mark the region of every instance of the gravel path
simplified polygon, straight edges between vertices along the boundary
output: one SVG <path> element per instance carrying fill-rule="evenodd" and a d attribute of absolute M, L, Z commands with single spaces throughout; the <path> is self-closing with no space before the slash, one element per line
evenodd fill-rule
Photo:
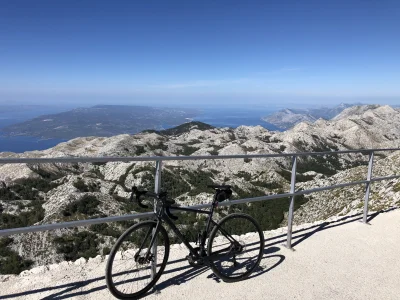
<path fill-rule="evenodd" d="M 400 291 L 400 262 L 399 258 L 400 234 L 400 209 L 377 214 L 370 222 L 370 226 L 363 224 L 357 220 L 360 216 L 348 218 L 339 222 L 337 217 L 324 223 L 307 224 L 294 228 L 294 252 L 282 246 L 285 240 L 286 228 L 265 232 L 266 243 L 265 252 L 260 269 L 247 280 L 234 283 L 224 283 L 217 279 L 210 269 L 192 269 L 184 259 L 188 251 L 177 245 L 173 246 L 167 268 L 157 285 L 157 291 L 147 295 L 147 299 L 283 299 L 399 299 Z M 82 259 L 75 262 L 36 268 L 22 273 L 18 276 L 0 276 L 0 299 L 113 299 L 105 286 L 104 274 L 105 262 L 98 256 L 86 262 Z"/>

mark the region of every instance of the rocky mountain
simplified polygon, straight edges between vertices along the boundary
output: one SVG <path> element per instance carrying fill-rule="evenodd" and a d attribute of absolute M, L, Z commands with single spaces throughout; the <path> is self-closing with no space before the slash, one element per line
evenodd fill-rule
<path fill-rule="evenodd" d="M 284 130 L 288 129 L 300 122 L 306 121 L 313 122 L 318 119 L 305 109 L 290 109 L 286 108 L 263 118 L 264 121 L 271 123 L 275 125 Z"/>
<path fill-rule="evenodd" d="M 313 122 L 321 118 L 327 120 L 331 119 L 340 113 L 345 109 L 354 105 L 350 104 L 342 104 L 332 107 L 323 107 L 311 109 L 284 109 L 263 118 L 264 121 L 271 123 L 276 126 L 280 128 L 285 130 L 290 128 L 301 122 Z"/>
<path fill-rule="evenodd" d="M 312 151 L 324 151 L 367 148 L 399 147 L 400 112 L 388 106 L 360 106 L 346 109 L 336 118 L 330 121 L 320 119 L 313 123 L 303 122 L 284 132 L 273 132 L 261 127 L 215 128 L 199 122 L 188 123 L 168 131 L 147 131 L 133 135 L 126 134 L 109 137 L 84 137 L 74 139 L 47 150 L 22 153 L 0 153 L 0 157 L 12 157 L 155 156 L 254 154 Z M 118 215 L 143 211 L 128 201 L 130 187 L 134 185 L 149 189 L 154 189 L 154 162 L 104 163 L 0 165 L 0 229 L 96 217 Z M 213 191 L 206 188 L 207 184 L 224 183 L 233 185 L 235 199 L 279 193 L 289 191 L 291 158 L 244 159 L 164 161 L 161 186 L 182 205 L 208 203 Z M 107 253 L 115 240 L 132 222 L 120 222 L 113 224 L 94 225 L 87 228 L 67 229 L 21 235 L 0 241 L 6 251 L 0 252 L 0 263 L 0 272 L 17 272 L 33 263 L 41 264 L 92 256 L 101 253 Z M 352 155 L 329 155 L 298 159 L 297 187 L 303 189 L 351 180 L 359 180 L 366 175 L 366 156 L 362 154 Z M 318 221 L 336 214 L 346 214 L 361 208 L 364 187 L 360 186 L 345 190 L 335 190 L 308 195 L 296 199 L 295 223 Z M 251 214 L 257 218 L 264 230 L 274 229 L 284 224 L 289 204 L 288 199 L 278 199 L 273 201 L 261 202 L 221 209 L 216 217 L 221 217 L 232 211 L 243 211 Z M 374 184 L 371 208 L 378 209 L 398 204 L 398 180 Z M 376 169 L 374 174 L 397 174 L 399 155 L 380 153 L 376 157 Z M 182 214 L 179 226 L 190 236 L 195 236 L 204 220 L 199 217 Z M 24 264 L 14 265 L 18 257 L 23 259 Z"/>
<path fill-rule="evenodd" d="M 187 122 L 188 118 L 191 118 L 197 114 L 197 110 L 169 108 L 161 108 L 141 106 L 107 105 L 99 105 L 89 108 L 79 108 L 60 113 L 40 116 L 30 120 L 0 129 L 5 134 L 13 136 L 18 135 L 31 136 L 45 138 L 50 138 L 69 139 L 81 136 L 111 136 L 123 133 L 134 134 L 146 129 L 153 129 L 157 130 Z"/>
<path fill-rule="evenodd" d="M 304 151 L 312 150 L 313 148 L 325 145 L 330 145 L 339 149 L 385 148 L 394 147 L 399 147 L 400 127 L 400 112 L 387 105 L 383 106 L 371 105 L 366 106 L 357 106 L 348 108 L 336 117 L 329 121 L 320 119 L 313 123 L 303 122 L 298 124 L 288 132 L 277 134 L 276 138 L 280 139 L 284 142 L 296 145 L 297 150 Z"/>

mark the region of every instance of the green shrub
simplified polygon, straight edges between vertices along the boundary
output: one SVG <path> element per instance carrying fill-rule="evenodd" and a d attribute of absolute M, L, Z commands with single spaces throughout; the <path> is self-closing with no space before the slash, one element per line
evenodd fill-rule
<path fill-rule="evenodd" d="M 242 146 L 243 149 L 247 152 L 252 152 L 256 150 L 258 149 L 250 146 L 249 147 L 245 146 Z"/>
<path fill-rule="evenodd" d="M 53 182 L 49 180 L 38 178 L 25 178 L 27 179 L 22 179 L 17 181 L 18 185 L 21 189 L 25 190 L 34 189 L 45 192 L 46 193 L 52 189 L 55 188 L 60 185 L 60 184 Z"/>
<path fill-rule="evenodd" d="M 7 247 L 13 242 L 13 238 L 6 237 L 4 238 L 0 238 L 0 274 L 18 274 L 24 270 L 28 269 L 34 263 L 30 260 L 25 260 L 14 251 Z"/>
<path fill-rule="evenodd" d="M 13 185 L 6 187 L 0 188 L 0 200 L 19 200 L 23 199 L 28 200 L 42 200 L 39 194 L 39 190 L 45 193 L 58 186 L 59 184 L 52 182 L 48 179 L 36 178 L 27 178 L 25 179 L 20 179 L 16 181 Z"/>
<path fill-rule="evenodd" d="M 256 180 L 258 181 L 251 181 L 252 184 L 256 186 L 262 187 L 268 189 L 279 189 L 283 188 L 283 185 L 277 182 L 271 181 L 273 182 L 262 181 Z"/>
<path fill-rule="evenodd" d="M 3 213 L 0 216 L 0 229 L 14 228 L 21 227 L 26 227 L 34 224 L 40 221 L 44 218 L 45 211 L 42 206 L 43 202 L 42 201 L 34 200 L 29 204 L 25 206 L 32 208 L 28 211 L 22 212 L 18 215 L 15 215 Z"/>
<path fill-rule="evenodd" d="M 53 242 L 56 246 L 57 253 L 63 254 L 65 260 L 76 260 L 82 257 L 86 259 L 97 256 L 99 243 L 97 236 L 93 233 L 87 231 L 83 231 L 75 234 L 70 235 L 66 234 L 60 237 L 54 238 Z"/>
<path fill-rule="evenodd" d="M 239 171 L 236 175 L 239 177 L 243 178 L 244 180 L 249 181 L 251 180 L 252 176 L 250 173 L 243 171 Z"/>
<path fill-rule="evenodd" d="M 146 153 L 146 150 L 144 146 L 138 145 L 136 146 L 135 155 L 137 155 L 138 156 L 142 154 Z"/>
<path fill-rule="evenodd" d="M 297 162 L 297 172 L 302 173 L 309 171 L 314 171 L 328 176 L 333 175 L 337 173 L 337 171 L 341 170 L 341 165 L 337 156 L 338 155 L 326 155 L 322 156 L 318 155 L 318 156 L 300 159 Z"/>
<path fill-rule="evenodd" d="M 79 191 L 84 192 L 89 192 L 89 188 L 84 181 L 80 178 L 78 178 L 78 180 L 73 183 L 73 186 L 79 190 Z"/>
<path fill-rule="evenodd" d="M 102 255 L 104 256 L 109 254 L 111 251 L 112 250 L 108 247 L 104 247 L 102 251 Z"/>
<path fill-rule="evenodd" d="M 192 145 L 197 144 L 202 142 L 198 139 L 194 139 L 190 141 L 189 140 L 188 145 Z"/>
<path fill-rule="evenodd" d="M 113 228 L 108 224 L 104 223 L 99 223 L 101 224 L 94 224 L 90 226 L 90 230 L 91 230 L 97 233 L 107 236 L 111 236 L 117 238 L 123 233 Z"/>
<path fill-rule="evenodd" d="M 188 183 L 192 185 L 192 189 L 189 191 L 188 195 L 191 196 L 195 196 L 199 194 L 200 193 L 205 192 L 209 193 L 213 191 L 211 189 L 206 186 L 214 184 L 213 180 L 211 179 L 213 176 L 212 172 L 198 170 L 196 171 L 192 171 L 182 170 L 182 177 L 186 179 Z"/>
<path fill-rule="evenodd" d="M 211 154 L 209 155 L 218 155 L 219 153 L 219 151 L 215 149 L 207 151 Z"/>
<path fill-rule="evenodd" d="M 189 146 L 185 144 L 182 144 L 182 149 L 181 149 L 176 152 L 178 156 L 179 155 L 189 156 L 192 155 L 196 150 L 197 152 L 198 148 Z"/>
<path fill-rule="evenodd" d="M 189 132 L 192 127 L 196 125 L 196 129 L 204 131 L 205 130 L 213 129 L 214 127 L 205 123 L 197 121 L 193 121 L 191 122 L 185 123 L 175 127 L 157 132 L 158 133 L 164 135 L 170 136 L 175 135 L 179 135 L 183 133 Z"/>
<path fill-rule="evenodd" d="M 272 230 L 278 228 L 283 221 L 285 213 L 289 211 L 290 201 L 289 197 L 285 197 L 266 201 L 262 201 L 244 204 L 235 205 L 229 208 L 229 213 L 238 212 L 242 212 L 250 215 L 254 217 L 260 225 L 263 230 Z M 305 204 L 308 200 L 302 195 L 296 197 L 294 209 L 297 210 L 301 205 Z M 239 197 L 241 198 L 246 198 L 250 197 L 261 196 L 259 192 L 252 191 L 250 192 L 246 192 Z M 240 224 L 238 224 L 239 230 L 237 231 L 244 233 L 249 229 L 244 228 L 240 228 Z M 238 191 L 235 189 L 236 193 Z"/>
<path fill-rule="evenodd" d="M 160 141 L 158 144 L 146 144 L 149 149 L 154 151 L 155 150 L 161 150 L 165 151 L 168 150 L 168 145 L 163 142 Z"/>
<path fill-rule="evenodd" d="M 71 216 L 75 214 L 94 215 L 100 213 L 100 212 L 97 208 L 100 203 L 100 202 L 95 196 L 89 195 L 85 195 L 81 200 L 73 202 L 67 205 L 66 207 L 63 211 L 63 215 L 66 216 Z"/>
<path fill-rule="evenodd" d="M 259 189 L 255 188 L 251 188 L 247 190 L 242 189 L 238 187 L 232 187 L 233 191 L 234 191 L 238 194 L 237 199 L 251 198 L 254 197 L 262 196 L 264 194 Z M 233 199 L 235 199 L 234 197 Z"/>
<path fill-rule="evenodd" d="M 21 198 L 12 191 L 10 187 L 5 187 L 7 188 L 0 188 L 0 200 L 20 200 Z"/>
<path fill-rule="evenodd" d="M 161 177 L 162 185 L 163 189 L 168 192 L 168 196 L 174 198 L 185 193 L 190 191 L 191 189 L 190 185 L 179 176 L 176 176 L 176 174 L 173 170 L 167 169 L 165 168 L 163 172 Z"/>

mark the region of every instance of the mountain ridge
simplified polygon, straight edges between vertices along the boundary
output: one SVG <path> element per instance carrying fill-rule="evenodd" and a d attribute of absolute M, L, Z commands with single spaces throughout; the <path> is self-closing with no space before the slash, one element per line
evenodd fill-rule
<path fill-rule="evenodd" d="M 338 105 L 333 107 L 325 107 L 306 109 L 294 109 L 286 108 L 267 116 L 262 119 L 284 130 L 290 129 L 300 122 L 314 122 L 321 118 L 327 120 L 331 119 L 340 113 L 347 108 L 356 105 L 354 104 L 350 104 L 342 103 Z"/>

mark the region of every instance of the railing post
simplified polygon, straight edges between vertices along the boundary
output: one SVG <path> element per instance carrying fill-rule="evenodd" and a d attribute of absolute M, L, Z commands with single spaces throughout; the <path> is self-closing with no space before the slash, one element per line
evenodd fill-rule
<path fill-rule="evenodd" d="M 289 249 L 292 249 L 291 243 L 292 237 L 292 229 L 293 219 L 294 207 L 295 195 L 293 195 L 295 191 L 296 175 L 297 160 L 297 156 L 293 156 L 292 161 L 291 183 L 290 192 L 292 194 L 290 204 L 288 216 L 287 242 L 285 246 Z"/>
<path fill-rule="evenodd" d="M 363 219 L 363 223 L 368 224 L 367 220 L 368 210 L 368 206 L 370 190 L 371 179 L 372 175 L 373 163 L 374 155 L 374 151 L 371 151 L 369 155 L 369 159 L 368 170 L 366 188 L 364 204 Z"/>
<path fill-rule="evenodd" d="M 156 161 L 155 182 L 155 193 L 159 193 L 161 189 L 161 177 L 162 165 L 162 161 Z M 156 268 L 157 266 L 157 239 L 155 239 L 152 247 L 152 251 L 153 259 L 151 267 L 151 277 L 152 281 L 155 277 L 157 272 Z M 156 199 L 155 201 L 154 199 L 154 212 L 157 213 Z M 155 233 L 155 227 L 152 234 L 154 235 Z"/>

